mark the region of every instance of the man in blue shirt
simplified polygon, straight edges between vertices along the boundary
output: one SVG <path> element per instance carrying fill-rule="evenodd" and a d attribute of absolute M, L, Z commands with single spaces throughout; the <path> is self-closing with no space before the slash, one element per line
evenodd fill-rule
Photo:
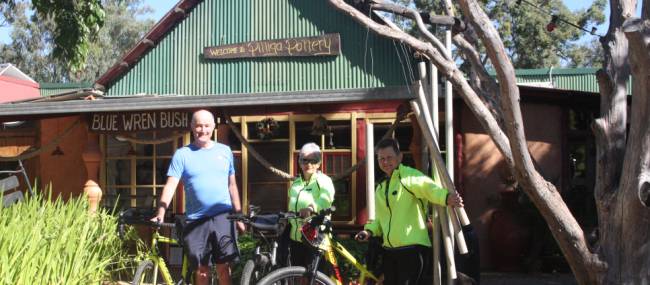
<path fill-rule="evenodd" d="M 241 206 L 235 176 L 233 155 L 229 147 L 212 140 L 212 135 L 215 128 L 214 116 L 207 110 L 198 110 L 192 116 L 191 127 L 194 141 L 190 144 L 179 149 L 175 152 L 167 173 L 168 177 L 161 194 L 157 215 L 152 220 L 162 221 L 166 210 L 173 197 L 178 184 L 182 180 L 185 187 L 187 227 L 183 229 L 183 242 L 191 267 L 196 269 L 196 284 L 207 284 L 208 280 L 210 264 L 216 262 L 219 284 L 231 284 L 229 263 L 237 258 L 239 254 L 236 241 L 236 235 L 233 223 L 227 220 L 226 216 L 231 212 L 241 212 Z M 238 222 L 237 227 L 243 231 L 244 225 Z"/>

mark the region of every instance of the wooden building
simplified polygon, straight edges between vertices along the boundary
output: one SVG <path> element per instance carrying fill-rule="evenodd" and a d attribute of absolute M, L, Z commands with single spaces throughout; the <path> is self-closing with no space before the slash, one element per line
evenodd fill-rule
<path fill-rule="evenodd" d="M 395 120 L 398 106 L 415 98 L 412 82 L 419 77 L 413 53 L 403 44 L 378 37 L 322 1 L 181 0 L 143 39 L 95 82 L 94 88 L 68 92 L 23 103 L 0 104 L 0 121 L 29 120 L 38 125 L 38 146 L 47 150 L 32 158 L 33 173 L 41 183 L 52 183 L 54 192 L 64 196 L 81 194 L 85 185 L 88 190 L 96 185 L 102 190 L 101 205 L 107 207 L 153 207 L 165 181 L 168 164 L 175 149 L 190 142 L 189 125 L 191 111 L 201 108 L 209 109 L 220 119 L 215 139 L 230 146 L 237 160 L 236 174 L 244 205 L 260 205 L 266 211 L 285 210 L 289 181 L 267 170 L 240 141 L 234 131 L 241 133 L 256 152 L 274 167 L 293 175 L 297 174 L 297 152 L 304 143 L 313 141 L 321 145 L 324 155 L 322 168 L 325 173 L 336 176 L 366 157 L 366 128 L 373 126 L 375 143 Z M 524 120 L 532 154 L 542 174 L 564 191 L 574 188 L 576 173 L 591 175 L 586 168 L 590 139 L 583 122 L 597 110 L 598 100 L 593 93 L 534 87 L 521 87 Z M 462 101 L 454 99 L 453 131 L 454 174 L 457 186 L 467 202 L 467 210 L 479 236 L 483 268 L 498 268 L 492 256 L 489 236 L 495 211 L 514 213 L 518 210 L 499 206 L 499 192 L 514 191 L 499 153 Z M 365 169 L 361 169 L 336 181 L 336 228 L 350 230 L 358 229 L 367 221 Z M 399 124 L 395 134 L 407 156 L 406 164 L 413 162 L 409 149 L 415 132 L 409 120 Z M 183 190 L 179 188 L 170 214 L 182 213 Z M 522 246 L 529 245 L 533 236 L 530 231 L 519 235 Z M 584 156 L 574 162 L 568 158 L 576 152 Z M 530 224 L 525 222 L 508 230 L 518 231 Z M 237 130 L 231 129 L 225 122 L 229 117 Z M 59 147 L 64 155 L 51 155 Z M 513 220 L 503 223 L 518 224 Z"/>

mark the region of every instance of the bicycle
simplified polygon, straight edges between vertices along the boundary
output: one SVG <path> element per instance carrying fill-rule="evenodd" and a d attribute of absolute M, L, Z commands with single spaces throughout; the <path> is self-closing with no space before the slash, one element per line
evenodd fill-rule
<path fill-rule="evenodd" d="M 124 225 L 143 225 L 151 227 L 153 231 L 150 246 L 143 259 L 139 264 L 136 270 L 132 284 L 135 285 L 154 284 L 181 285 L 193 283 L 193 278 L 191 270 L 189 270 L 189 263 L 184 253 L 182 260 L 181 279 L 175 282 L 165 261 L 158 249 L 159 243 L 168 244 L 182 247 L 182 243 L 179 243 L 178 239 L 165 236 L 159 233 L 160 228 L 180 229 L 180 227 L 173 223 L 153 222 L 149 220 L 153 213 L 148 213 L 139 212 L 133 208 L 120 212 L 118 222 L 118 228 L 120 236 L 124 236 Z M 175 231 L 180 237 L 180 230 Z M 212 277 L 212 283 L 216 279 Z"/>
<path fill-rule="evenodd" d="M 251 234 L 256 241 L 256 245 L 253 255 L 253 259 L 247 260 L 243 268 L 240 283 L 243 285 L 254 284 L 268 273 L 280 266 L 278 259 L 278 241 L 288 223 L 288 219 L 295 217 L 295 213 L 257 214 L 261 208 L 251 205 L 249 211 L 249 215 L 237 214 L 228 215 L 228 219 L 234 221 L 240 221 L 247 225 L 250 230 Z"/>
<path fill-rule="evenodd" d="M 330 218 L 331 213 L 335 211 L 334 207 L 320 211 L 317 215 L 311 217 L 307 221 L 301 228 L 304 243 L 316 249 L 311 264 L 306 267 L 298 266 L 293 266 L 277 269 L 269 273 L 256 284 L 260 285 L 281 284 L 306 284 L 341 285 L 344 283 L 336 257 L 336 253 L 357 269 L 360 273 L 360 277 L 349 284 L 381 284 L 380 279 L 369 270 L 361 263 L 338 241 L 332 235 L 332 224 Z M 332 280 L 321 272 L 317 271 L 318 265 L 322 257 L 332 266 L 334 275 Z"/>

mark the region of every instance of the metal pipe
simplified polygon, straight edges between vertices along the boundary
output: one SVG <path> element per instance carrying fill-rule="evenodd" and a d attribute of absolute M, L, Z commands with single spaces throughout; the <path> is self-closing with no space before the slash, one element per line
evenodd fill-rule
<path fill-rule="evenodd" d="M 368 214 L 368 220 L 375 220 L 375 209 L 374 182 L 375 178 L 374 176 L 375 172 L 374 163 L 374 127 L 372 123 L 367 122 L 366 127 L 366 202 Z"/>

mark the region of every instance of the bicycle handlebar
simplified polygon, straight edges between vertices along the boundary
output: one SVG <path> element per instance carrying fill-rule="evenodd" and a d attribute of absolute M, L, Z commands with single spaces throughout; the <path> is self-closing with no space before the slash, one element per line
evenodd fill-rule
<path fill-rule="evenodd" d="M 128 209 L 119 213 L 118 224 L 118 236 L 123 239 L 125 231 L 124 226 L 127 225 L 142 225 L 147 226 L 158 229 L 159 228 L 174 228 L 177 226 L 173 223 L 168 223 L 157 221 L 153 221 L 149 220 L 149 216 L 145 214 L 137 212 L 135 209 Z"/>

